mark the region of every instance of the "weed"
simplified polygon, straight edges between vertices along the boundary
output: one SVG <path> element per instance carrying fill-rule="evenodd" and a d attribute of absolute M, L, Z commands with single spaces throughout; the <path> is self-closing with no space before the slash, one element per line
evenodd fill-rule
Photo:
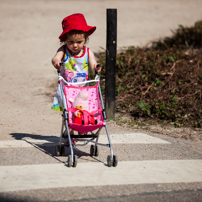
<path fill-rule="evenodd" d="M 196 23 L 193 27 L 185 27 L 180 25 L 176 31 L 173 31 L 173 37 L 166 37 L 165 39 L 153 42 L 151 48 L 145 47 L 141 48 L 132 46 L 125 51 L 117 55 L 116 70 L 116 111 L 121 112 L 128 113 L 134 116 L 135 119 L 143 118 L 152 120 L 164 124 L 170 123 L 176 127 L 186 126 L 201 127 L 202 123 L 202 70 L 202 25 L 201 21 Z M 105 54 L 100 54 L 100 63 L 102 63 L 102 67 L 101 79 L 105 80 Z M 136 122 L 130 122 L 131 125 L 137 124 L 142 125 L 138 121 Z M 103 93 L 106 86 L 102 85 L 101 88 Z"/>

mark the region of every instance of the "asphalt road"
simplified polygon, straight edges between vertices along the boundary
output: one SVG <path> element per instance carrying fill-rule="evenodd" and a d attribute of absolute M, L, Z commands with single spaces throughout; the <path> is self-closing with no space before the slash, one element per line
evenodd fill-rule
<path fill-rule="evenodd" d="M 100 147 L 100 155 L 97 157 L 90 157 L 90 145 L 75 148 L 75 154 L 79 156 L 77 168 L 71 168 L 67 167 L 67 157 L 70 151 L 66 147 L 65 156 L 57 157 L 55 151 L 55 146 L 58 142 L 58 137 L 44 137 L 35 135 L 29 136 L 26 134 L 12 134 L 16 140 L 4 141 L 0 141 L 0 185 L 1 189 L 0 193 L 1 201 L 201 201 L 202 197 L 202 150 L 200 145 L 188 141 L 178 140 L 159 135 L 144 133 L 125 133 L 121 131 L 110 135 L 112 140 L 114 153 L 119 159 L 118 166 L 109 168 L 106 160 L 107 156 L 110 152 L 108 147 Z M 103 131 L 100 140 L 103 144 L 107 142 L 106 136 Z"/>

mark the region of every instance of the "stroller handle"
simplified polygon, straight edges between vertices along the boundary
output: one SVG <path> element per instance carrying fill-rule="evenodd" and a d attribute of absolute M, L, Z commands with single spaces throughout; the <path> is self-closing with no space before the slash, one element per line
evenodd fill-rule
<path fill-rule="evenodd" d="M 97 64 L 96 67 L 101 67 L 101 64 Z M 95 75 L 98 75 L 98 73 L 95 69 Z M 58 74 L 60 73 L 60 70 L 57 70 Z M 60 65 L 61 66 L 64 64 L 61 62 Z"/>
<path fill-rule="evenodd" d="M 60 69 L 58 69 L 57 72 L 60 77 Z M 60 63 L 60 65 L 61 67 L 63 63 Z"/>
<path fill-rule="evenodd" d="M 95 69 L 95 77 L 96 75 L 97 77 L 98 73 Z M 101 67 L 101 64 L 97 64 L 96 67 Z"/>

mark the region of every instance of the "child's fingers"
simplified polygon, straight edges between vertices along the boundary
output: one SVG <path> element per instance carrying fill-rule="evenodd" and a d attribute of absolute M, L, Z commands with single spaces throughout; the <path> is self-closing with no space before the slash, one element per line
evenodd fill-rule
<path fill-rule="evenodd" d="M 60 62 L 58 66 L 59 69 L 62 69 L 62 64 L 64 64 Z"/>
<path fill-rule="evenodd" d="M 95 70 L 99 73 L 101 70 L 101 64 L 97 64 L 95 67 Z"/>
<path fill-rule="evenodd" d="M 59 70 L 62 68 L 62 63 L 58 62 L 54 64 L 55 68 Z"/>

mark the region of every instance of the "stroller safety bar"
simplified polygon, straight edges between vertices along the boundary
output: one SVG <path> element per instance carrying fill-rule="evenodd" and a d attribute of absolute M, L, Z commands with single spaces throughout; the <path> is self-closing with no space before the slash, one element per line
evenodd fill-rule
<path fill-rule="evenodd" d="M 64 83 L 68 85 L 69 86 L 73 85 L 72 86 L 84 85 L 88 83 L 99 82 L 99 80 L 95 78 L 95 80 L 88 80 L 83 82 L 71 83 L 66 81 L 62 76 L 58 76 L 58 78 L 61 82 L 62 79 L 63 83 Z"/>

